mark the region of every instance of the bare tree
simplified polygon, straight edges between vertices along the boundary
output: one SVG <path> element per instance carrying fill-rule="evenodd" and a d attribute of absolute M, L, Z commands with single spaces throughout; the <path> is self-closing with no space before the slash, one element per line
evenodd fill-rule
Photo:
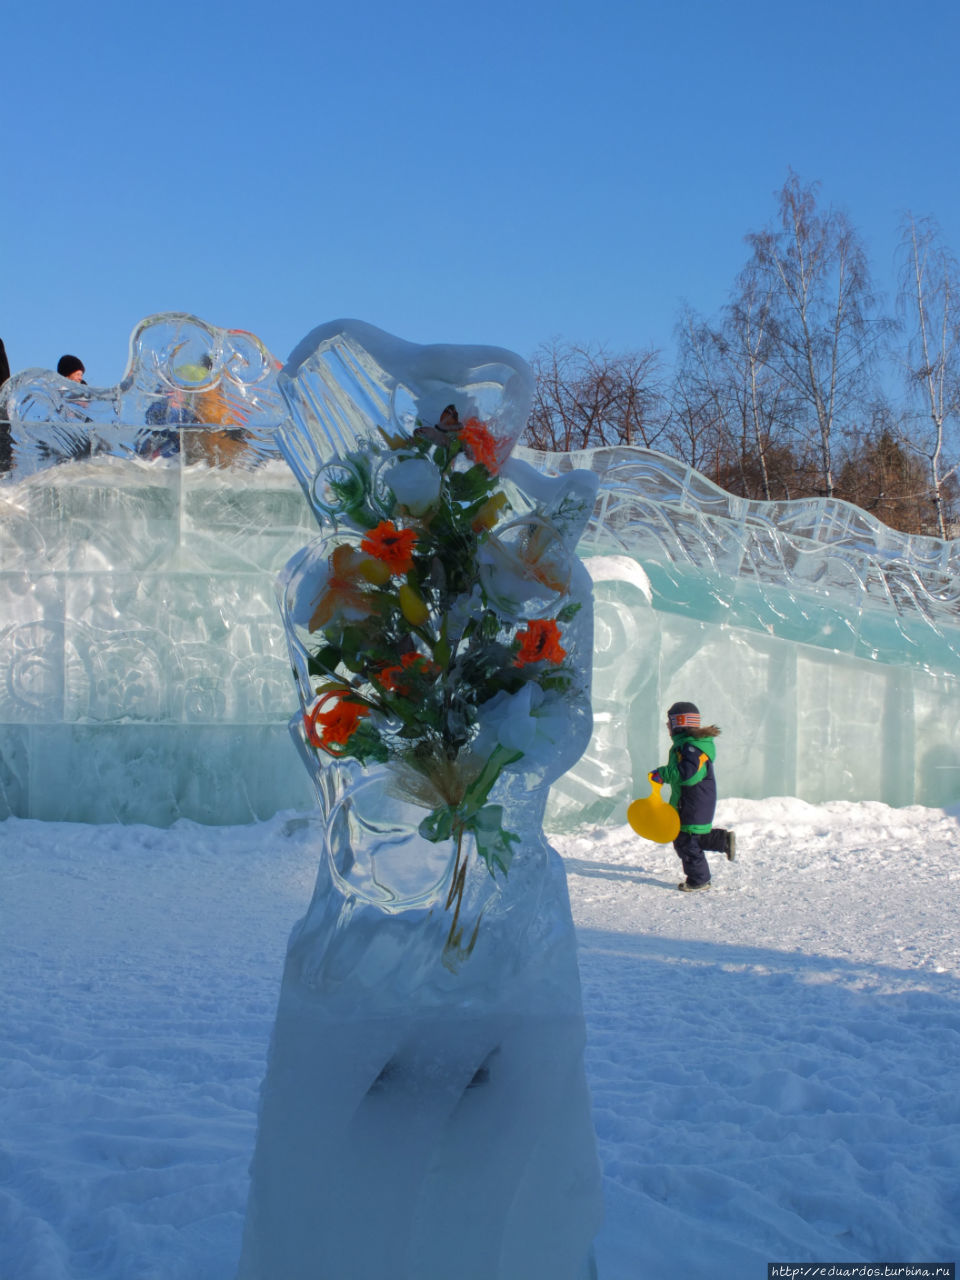
<path fill-rule="evenodd" d="M 834 491 L 834 451 L 836 434 L 849 429 L 854 412 L 867 395 L 869 371 L 885 328 L 872 292 L 866 256 L 858 236 L 845 214 L 831 210 L 822 213 L 817 206 L 818 184 L 803 185 L 792 171 L 780 193 L 777 226 L 746 237 L 753 252 L 742 278 L 743 287 L 768 307 L 763 345 L 758 350 L 764 364 L 781 380 L 802 412 L 807 432 L 816 443 L 820 464 L 822 493 L 830 497 Z"/>
<path fill-rule="evenodd" d="M 770 323 L 770 296 L 758 292 L 756 279 L 748 273 L 738 279 L 738 291 L 715 327 L 686 311 L 678 328 L 678 362 L 674 406 L 675 418 L 684 425 L 683 435 L 689 443 L 695 422 L 699 426 L 698 437 L 715 434 L 713 477 L 732 491 L 765 499 L 789 497 L 796 486 L 798 465 L 791 439 L 794 408 L 789 386 L 768 365 L 766 356 Z"/>
<path fill-rule="evenodd" d="M 714 478 L 729 451 L 729 432 L 728 423 L 729 403 L 722 370 L 717 367 L 717 334 L 705 321 L 687 308 L 677 327 L 678 359 L 672 394 L 667 437 L 669 451 L 696 469 Z"/>
<path fill-rule="evenodd" d="M 659 352 L 654 349 L 611 355 L 603 347 L 574 345 L 555 340 L 538 348 L 531 360 L 537 386 L 535 401 L 523 439 L 532 448 L 562 452 L 619 444 L 653 447 L 663 434 L 663 423 L 659 411 L 661 399 L 661 368 Z"/>
<path fill-rule="evenodd" d="M 901 244 L 901 270 L 898 302 L 908 324 L 909 340 L 906 371 L 909 389 L 920 401 L 928 429 L 911 434 L 910 445 L 926 458 L 929 468 L 937 534 L 947 537 L 945 510 L 948 484 L 956 477 L 956 430 L 960 420 L 960 266 L 943 243 L 940 229 L 932 218 L 917 218 L 908 213 L 903 224 Z"/>

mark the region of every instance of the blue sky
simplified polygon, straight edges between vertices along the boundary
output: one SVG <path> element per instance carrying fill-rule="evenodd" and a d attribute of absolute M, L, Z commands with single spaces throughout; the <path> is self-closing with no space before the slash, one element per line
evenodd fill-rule
<path fill-rule="evenodd" d="M 593 0 L 438 2 L 243 0 L 220 6 L 171 0 L 161 6 L 19 0 L 3 17 L 4 177 L 0 187 L 0 331 L 14 369 L 53 365 L 65 350 L 82 356 L 90 383 L 108 386 L 121 378 L 133 326 L 155 311 L 182 310 L 224 327 L 251 328 L 281 359 L 318 322 L 353 315 L 415 341 L 489 342 L 529 354 L 553 336 L 622 350 L 657 345 L 669 356 L 681 303 L 713 315 L 747 256 L 743 236 L 769 222 L 788 169 L 822 184 L 822 201 L 845 209 L 866 240 L 878 285 L 891 289 L 899 220 L 906 210 L 936 216 L 951 247 L 960 255 L 960 174 L 957 143 L 960 7 L 955 0 L 808 0 L 804 5 L 746 0 Z"/>

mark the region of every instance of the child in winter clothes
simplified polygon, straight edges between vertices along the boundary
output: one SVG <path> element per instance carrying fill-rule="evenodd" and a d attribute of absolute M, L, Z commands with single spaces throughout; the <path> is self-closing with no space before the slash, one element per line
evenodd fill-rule
<path fill-rule="evenodd" d="M 672 739 L 668 762 L 653 773 L 653 780 L 671 785 L 671 803 L 678 811 L 681 827 L 673 846 L 681 861 L 685 877 L 678 887 L 681 891 L 690 892 L 708 887 L 712 875 L 704 851 L 722 851 L 731 862 L 735 857 L 735 837 L 734 832 L 712 826 L 716 803 L 716 784 L 713 767 L 716 736 L 722 731 L 715 725 L 701 727 L 699 710 L 692 702 L 676 702 L 669 708 L 667 723 Z"/>

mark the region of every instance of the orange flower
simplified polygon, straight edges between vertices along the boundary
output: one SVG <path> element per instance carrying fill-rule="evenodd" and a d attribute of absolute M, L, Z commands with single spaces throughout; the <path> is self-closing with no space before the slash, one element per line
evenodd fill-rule
<path fill-rule="evenodd" d="M 328 693 L 320 698 L 311 712 L 305 714 L 304 719 L 308 738 L 312 745 L 334 755 L 341 754 L 331 749 L 334 746 L 344 746 L 358 727 L 361 720 L 369 714 L 368 707 L 346 698 L 340 698 L 338 694 Z M 333 698 L 333 706 L 328 710 L 323 709 Z"/>
<path fill-rule="evenodd" d="M 547 526 L 531 524 L 526 540 L 519 553 L 533 579 L 558 594 L 564 593 L 569 586 L 570 566 L 556 533 Z"/>
<path fill-rule="evenodd" d="M 403 667 L 399 665 L 384 667 L 376 676 L 382 687 L 389 693 L 396 693 L 403 697 L 408 696 L 410 691 L 408 686 L 397 679 L 403 675 Z"/>
<path fill-rule="evenodd" d="M 532 620 L 526 629 L 517 634 L 517 638 L 520 642 L 520 648 L 513 664 L 516 668 L 541 661 L 547 661 L 558 664 L 562 662 L 566 655 L 566 651 L 560 644 L 561 632 L 556 620 Z"/>
<path fill-rule="evenodd" d="M 401 654 L 401 660 L 392 667 L 384 667 L 378 674 L 378 679 L 388 694 L 400 694 L 402 699 L 410 697 L 410 685 L 404 685 L 397 679 L 406 671 L 420 662 L 426 664 L 426 657 L 412 649 L 410 653 Z"/>
<path fill-rule="evenodd" d="M 386 567 L 358 553 L 347 544 L 340 544 L 329 557 L 329 575 L 309 621 L 308 630 L 313 632 L 326 626 L 338 615 L 345 619 L 358 620 L 367 616 L 374 610 L 370 594 L 364 590 L 361 584 L 381 585 L 390 577 Z M 377 570 L 381 570 L 384 576 L 379 581 Z"/>
<path fill-rule="evenodd" d="M 370 531 L 361 542 L 361 548 L 372 556 L 388 565 L 393 574 L 407 574 L 413 569 L 412 553 L 418 537 L 415 530 L 407 529 L 399 530 L 392 521 L 383 521 Z"/>
<path fill-rule="evenodd" d="M 497 474 L 500 468 L 501 460 L 499 454 L 503 444 L 493 436 L 486 424 L 476 418 L 469 418 L 460 428 L 458 436 L 472 461 L 481 464 L 493 475 Z"/>

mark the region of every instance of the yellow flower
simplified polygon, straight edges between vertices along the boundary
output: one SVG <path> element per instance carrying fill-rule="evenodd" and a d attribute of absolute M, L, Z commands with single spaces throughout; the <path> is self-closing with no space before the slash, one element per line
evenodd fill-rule
<path fill-rule="evenodd" d="M 412 626 L 419 626 L 426 622 L 429 616 L 428 610 L 423 600 L 415 589 L 405 582 L 398 589 L 398 601 L 404 617 Z"/>
<path fill-rule="evenodd" d="M 498 519 L 501 510 L 507 503 L 507 497 L 504 491 L 499 490 L 490 497 L 481 507 L 472 520 L 471 525 L 473 531 L 478 533 L 482 531 L 491 529 Z"/>
<path fill-rule="evenodd" d="M 369 556 L 358 556 L 356 566 L 356 573 L 366 581 L 375 586 L 384 586 L 391 576 L 390 566 L 384 562 Z"/>

